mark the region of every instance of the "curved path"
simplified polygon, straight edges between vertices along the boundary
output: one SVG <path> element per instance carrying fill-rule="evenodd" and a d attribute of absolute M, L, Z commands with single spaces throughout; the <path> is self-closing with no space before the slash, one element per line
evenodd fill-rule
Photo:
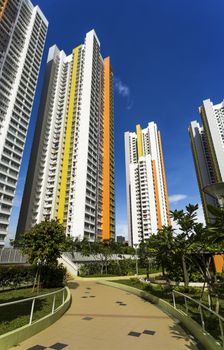
<path fill-rule="evenodd" d="M 13 348 L 17 350 L 42 350 L 47 349 L 64 350 L 87 350 L 91 349 L 96 350 L 160 350 L 186 350 L 188 349 L 197 350 L 198 348 L 194 341 L 188 336 L 178 324 L 159 309 L 153 305 L 136 296 L 121 290 L 101 285 L 94 281 L 82 282 L 71 282 L 71 288 L 73 301 L 71 306 L 64 316 L 50 327 Z"/>

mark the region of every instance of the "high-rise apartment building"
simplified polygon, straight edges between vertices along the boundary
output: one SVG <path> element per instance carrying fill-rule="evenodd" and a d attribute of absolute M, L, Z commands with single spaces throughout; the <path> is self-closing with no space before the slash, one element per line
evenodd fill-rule
<path fill-rule="evenodd" d="M 37 80 L 47 31 L 48 23 L 43 14 L 38 7 L 34 7 L 29 0 L 1 0 L 0 3 L 0 246 L 4 244 L 4 240 L 7 232 L 15 191 L 29 123 Z"/>
<path fill-rule="evenodd" d="M 86 238 L 92 241 L 96 239 L 108 239 L 115 236 L 114 170 L 114 117 L 113 94 L 113 76 L 109 57 L 103 59 L 100 52 L 100 43 L 93 29 L 86 34 L 85 42 L 74 49 L 71 55 L 67 56 L 55 46 L 50 47 L 44 84 L 37 123 L 26 182 L 17 231 L 17 237 L 37 223 L 45 219 L 57 218 L 66 228 L 66 233 L 76 238 Z"/>
<path fill-rule="evenodd" d="M 136 125 L 136 132 L 125 132 L 125 150 L 126 172 L 126 186 L 127 200 L 129 245 L 139 244 L 142 240 L 149 238 L 152 233 L 157 233 L 158 229 L 162 229 L 162 225 L 171 225 L 170 218 L 166 180 L 160 132 L 157 129 L 157 125 L 151 121 L 145 129 L 141 129 L 140 125 Z"/>
<path fill-rule="evenodd" d="M 209 222 L 209 217 L 210 215 L 207 208 L 207 204 L 217 205 L 216 200 L 203 192 L 203 188 L 211 184 L 224 181 L 224 102 L 215 105 L 208 99 L 202 102 L 203 103 L 199 110 L 201 117 L 203 126 L 200 126 L 198 122 L 192 121 L 189 130 L 194 161 L 203 208 L 206 222 Z"/>

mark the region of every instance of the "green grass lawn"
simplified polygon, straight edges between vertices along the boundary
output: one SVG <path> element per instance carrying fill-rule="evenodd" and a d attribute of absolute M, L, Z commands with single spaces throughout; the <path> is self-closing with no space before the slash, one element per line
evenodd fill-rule
<path fill-rule="evenodd" d="M 8 332 L 23 326 L 29 323 L 32 300 L 16 304 L 3 307 L 2 305 L 0 308 L 0 335 L 4 334 Z M 32 292 L 32 288 L 25 288 L 16 290 L 0 292 L 0 304 L 28 298 L 39 295 L 47 294 L 58 289 L 40 289 L 38 293 L 36 292 Z M 45 316 L 51 312 L 52 308 L 53 297 L 52 295 L 47 297 L 35 300 L 35 304 L 33 318 L 33 322 Z M 62 300 L 62 291 L 56 296 L 55 303 L 55 309 L 61 304 Z"/>
<path fill-rule="evenodd" d="M 170 286 L 166 285 L 160 285 L 151 283 L 147 285 L 141 282 L 137 278 L 132 278 L 127 280 L 112 280 L 115 282 L 127 285 L 143 290 L 168 302 L 173 305 L 172 290 Z M 218 318 L 214 316 L 209 312 L 203 311 L 205 326 L 206 331 L 210 333 L 213 337 L 220 341 L 220 331 Z M 201 293 L 201 288 L 189 287 L 187 291 L 184 287 L 175 287 L 175 289 L 189 296 L 194 299 L 199 301 Z M 196 321 L 201 325 L 201 320 L 199 310 L 196 304 L 191 301 L 187 302 L 188 306 L 188 315 L 192 317 Z M 182 310 L 186 312 L 184 297 L 180 296 L 176 296 L 176 302 L 177 308 Z M 224 299 L 219 299 L 220 307 L 219 314 L 224 318 Z M 201 302 L 208 307 L 208 302 L 207 293 L 205 293 Z"/>

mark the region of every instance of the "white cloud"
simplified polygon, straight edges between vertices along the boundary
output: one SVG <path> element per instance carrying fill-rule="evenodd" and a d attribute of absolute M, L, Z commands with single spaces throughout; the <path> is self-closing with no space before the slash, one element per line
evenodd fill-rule
<path fill-rule="evenodd" d="M 203 208 L 201 204 L 199 204 L 199 208 L 197 212 L 197 220 L 198 222 L 203 224 L 204 226 L 205 224 L 205 220 L 203 210 Z"/>
<path fill-rule="evenodd" d="M 19 208 L 21 204 L 22 198 L 22 196 L 18 194 L 14 197 L 13 203 L 13 207 L 15 208 Z"/>
<path fill-rule="evenodd" d="M 129 87 L 120 80 L 120 78 L 116 77 L 115 78 L 115 90 L 123 97 L 129 97 L 130 95 L 130 91 Z"/>
<path fill-rule="evenodd" d="M 176 203 L 183 200 L 187 198 L 187 195 L 183 194 L 177 194 L 169 196 L 169 202 L 172 203 Z"/>
<path fill-rule="evenodd" d="M 119 77 L 115 77 L 115 90 L 119 95 L 125 99 L 126 99 L 126 104 L 127 102 L 126 108 L 127 110 L 131 110 L 133 106 L 133 100 L 131 99 L 131 95 L 130 88 L 124 83 L 123 83 Z"/>

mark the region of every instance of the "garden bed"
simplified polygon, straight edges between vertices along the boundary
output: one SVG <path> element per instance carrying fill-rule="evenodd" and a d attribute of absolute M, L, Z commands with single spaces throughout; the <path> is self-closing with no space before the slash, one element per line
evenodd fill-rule
<path fill-rule="evenodd" d="M 147 284 L 143 283 L 136 278 L 130 278 L 132 279 L 116 280 L 112 280 L 114 282 L 130 286 L 147 292 L 155 296 L 168 302 L 173 306 L 173 302 L 172 291 L 173 287 L 168 285 L 160 285 L 151 283 Z M 206 331 L 210 333 L 213 337 L 220 341 L 220 332 L 218 319 L 208 311 L 203 311 L 205 326 Z M 181 287 L 175 287 L 175 291 L 176 290 L 187 295 L 195 300 L 199 301 L 201 294 L 201 288 L 195 287 L 187 287 L 189 288 Z M 188 315 L 194 320 L 201 325 L 201 320 L 199 310 L 196 304 L 188 301 Z M 186 312 L 185 301 L 183 297 L 178 295 L 176 298 L 176 305 L 179 310 Z M 224 318 L 224 299 L 219 299 L 220 307 L 219 314 Z M 207 292 L 205 292 L 203 298 L 200 302 L 207 306 L 208 306 L 208 298 Z"/>
<path fill-rule="evenodd" d="M 28 300 L 21 303 L 0 307 L 0 335 L 4 334 L 8 332 L 23 326 L 29 323 L 30 313 L 32 304 L 32 300 Z M 32 288 L 24 288 L 16 290 L 6 291 L 0 292 L 0 304 L 2 304 L 10 302 L 34 297 L 38 295 L 43 295 L 58 290 L 58 288 L 50 289 L 40 289 L 38 293 L 36 292 L 32 292 Z M 34 322 L 50 313 L 52 306 L 52 300 L 53 296 L 51 295 L 44 298 L 38 299 L 35 302 L 34 312 L 33 317 L 33 322 Z M 56 308 L 60 305 L 62 298 L 62 293 L 59 293 L 59 295 L 56 295 L 55 308 Z"/>

